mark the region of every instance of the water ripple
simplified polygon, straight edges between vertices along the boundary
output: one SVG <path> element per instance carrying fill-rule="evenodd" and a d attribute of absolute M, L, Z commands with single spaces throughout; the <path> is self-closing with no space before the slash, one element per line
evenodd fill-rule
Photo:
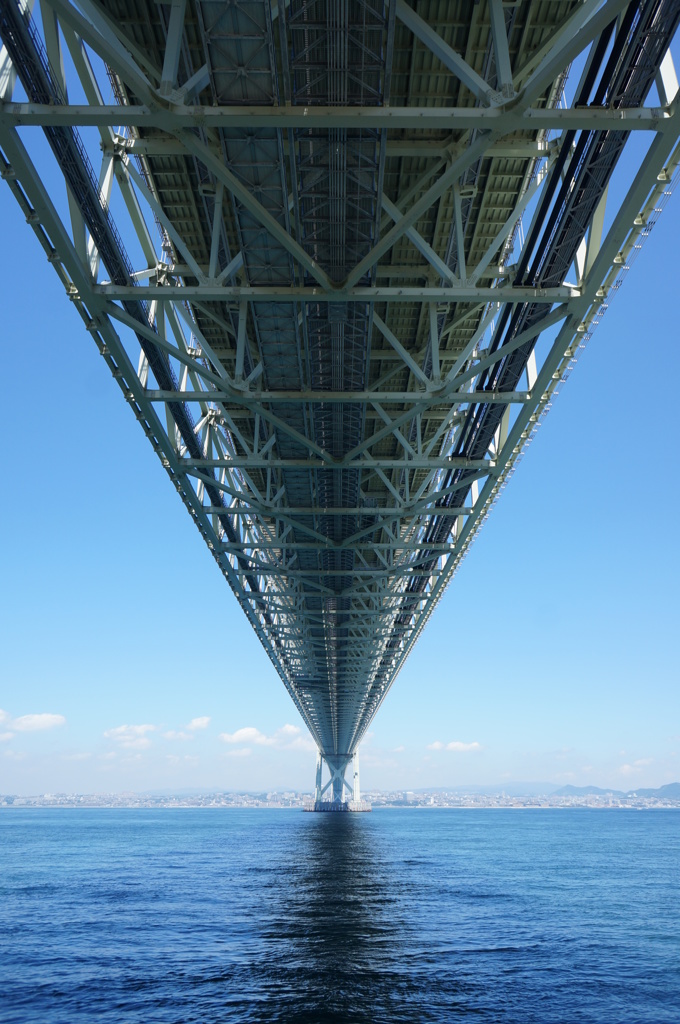
<path fill-rule="evenodd" d="M 679 813 L 552 812 L 546 815 L 511 812 L 382 811 L 355 817 L 268 811 L 12 810 L 0 814 L 3 871 L 0 877 L 0 1020 L 5 1024 L 220 1024 L 231 1021 L 246 1024 L 362 1024 L 481 1021 L 508 1024 L 677 1024 L 680 1001 Z"/>

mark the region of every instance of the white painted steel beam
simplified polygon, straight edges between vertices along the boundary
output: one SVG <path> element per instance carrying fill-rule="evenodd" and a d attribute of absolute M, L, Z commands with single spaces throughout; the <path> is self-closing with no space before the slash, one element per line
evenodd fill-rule
<path fill-rule="evenodd" d="M 259 130 L 269 128 L 285 131 L 296 128 L 325 129 L 432 131 L 493 131 L 497 140 L 521 131 L 570 130 L 662 131 L 671 129 L 672 114 L 667 107 L 635 107 L 613 110 L 601 108 L 552 108 L 530 107 L 523 109 L 491 107 L 410 107 L 398 108 L 315 107 L 304 111 L 294 107 L 215 107 L 178 105 L 170 109 L 141 105 L 92 107 L 80 104 L 57 106 L 5 101 L 0 108 L 0 116 L 7 124 L 17 126 L 104 126 L 124 124 L 131 127 L 159 129 L 172 135 L 190 128 L 214 129 L 218 128 Z M 186 146 L 186 138 L 182 137 L 182 145 Z"/>
<path fill-rule="evenodd" d="M 405 0 L 395 0 L 396 13 L 398 18 L 410 29 L 414 36 L 420 40 L 454 76 L 460 80 L 476 98 L 484 103 L 489 104 L 496 99 L 496 94 L 469 64 L 441 38 L 436 29 L 421 18 Z"/>
<path fill-rule="evenodd" d="M 188 300 L 228 302 L 237 304 L 244 300 L 259 303 L 303 303 L 310 305 L 321 303 L 353 303 L 374 302 L 397 303 L 422 302 L 484 302 L 500 301 L 509 303 L 536 302 L 550 306 L 563 301 L 580 298 L 580 290 L 574 285 L 566 284 L 548 288 L 504 285 L 489 287 L 461 283 L 446 287 L 382 286 L 349 286 L 325 289 L 301 286 L 240 286 L 214 285 L 207 281 L 202 284 L 176 284 L 158 285 L 142 283 L 136 286 L 105 283 L 97 286 L 97 294 L 103 299 L 118 301 L 141 299 L 154 300 L 162 303 Z"/>

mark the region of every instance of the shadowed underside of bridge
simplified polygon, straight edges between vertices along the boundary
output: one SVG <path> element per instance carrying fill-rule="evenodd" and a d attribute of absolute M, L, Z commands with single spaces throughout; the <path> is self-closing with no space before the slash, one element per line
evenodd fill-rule
<path fill-rule="evenodd" d="M 0 0 L 0 170 L 281 677 L 330 768 L 333 796 L 341 799 L 345 768 L 411 648 L 662 207 L 679 157 L 677 83 L 670 48 L 680 16 L 680 0 L 478 0 L 341 0 L 172 0 L 36 0 L 36 5 Z"/>

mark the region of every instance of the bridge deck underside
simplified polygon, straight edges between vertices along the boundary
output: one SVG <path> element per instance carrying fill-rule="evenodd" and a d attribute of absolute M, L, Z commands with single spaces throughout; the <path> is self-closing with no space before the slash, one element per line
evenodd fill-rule
<path fill-rule="evenodd" d="M 597 263 L 604 196 L 627 136 L 624 130 L 538 127 L 528 119 L 472 126 L 472 115 L 495 110 L 561 110 L 567 66 L 584 51 L 569 99 L 574 107 L 621 110 L 643 107 L 680 18 L 678 0 L 611 4 L 611 18 L 579 0 L 524 0 L 511 6 L 455 0 L 333 3 L 191 0 L 173 5 L 106 0 L 78 5 L 99 31 L 93 11 L 145 74 L 136 76 L 109 54 L 110 84 L 124 124 L 126 107 L 151 109 L 151 117 L 100 133 L 120 180 L 147 197 L 161 230 L 163 253 L 138 277 L 99 244 L 104 267 L 90 271 L 91 282 L 132 317 L 142 348 L 137 376 L 150 403 L 165 403 L 172 474 L 209 542 L 324 755 L 337 764 L 351 756 L 506 475 L 574 347 L 575 332 L 594 317 L 595 292 L 612 266 Z M 350 114 L 393 110 L 458 111 L 439 127 L 402 127 Z M 173 105 L 252 112 L 252 124 L 167 121 L 164 109 Z M 159 290 L 173 287 L 175 335 L 180 319 L 193 339 L 182 364 L 166 354 L 172 312 Z M 48 138 L 64 170 L 71 127 Z M 29 72 L 17 67 L 22 87 L 33 103 L 46 103 Z M 3 38 L 11 55 L 22 30 L 7 12 Z M 67 18 L 62 0 L 54 9 L 96 51 L 88 27 Z M 554 329 L 556 347 L 536 348 L 543 327 Z M 659 169 L 674 148 L 659 130 Z M 257 123 L 259 111 L 286 112 L 280 123 Z M 327 124 L 288 116 L 317 109 Z M 588 35 L 585 8 L 598 27 Z M 563 51 L 550 65 L 551 45 Z"/>

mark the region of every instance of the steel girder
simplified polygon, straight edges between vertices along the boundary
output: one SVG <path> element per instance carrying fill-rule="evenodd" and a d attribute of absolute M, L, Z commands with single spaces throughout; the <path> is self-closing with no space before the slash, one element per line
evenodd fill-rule
<path fill-rule="evenodd" d="M 204 0 L 159 5 L 120 0 L 41 0 L 31 16 L 16 0 L 0 0 L 0 170 L 336 777 L 340 778 L 398 671 L 504 486 L 663 205 L 678 161 L 678 89 L 670 48 L 680 16 L 679 0 L 490 3 L 390 4 L 243 1 L 230 5 Z M 608 186 L 627 138 L 642 131 L 650 140 L 614 209 L 607 208 Z M 64 196 L 48 195 L 44 152 L 34 145 L 35 128 L 43 129 L 66 186 Z"/>

